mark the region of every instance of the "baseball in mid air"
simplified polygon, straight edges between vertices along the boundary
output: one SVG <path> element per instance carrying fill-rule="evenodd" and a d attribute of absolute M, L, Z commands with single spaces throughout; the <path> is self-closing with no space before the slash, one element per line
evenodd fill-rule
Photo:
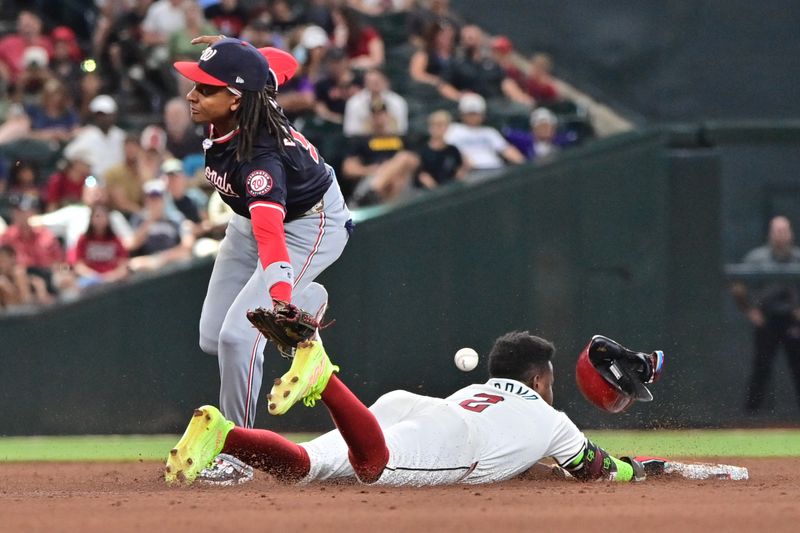
<path fill-rule="evenodd" d="M 454 360 L 456 366 L 461 370 L 465 372 L 471 371 L 477 366 L 479 359 L 478 353 L 472 348 L 465 347 L 460 349 L 455 353 Z"/>

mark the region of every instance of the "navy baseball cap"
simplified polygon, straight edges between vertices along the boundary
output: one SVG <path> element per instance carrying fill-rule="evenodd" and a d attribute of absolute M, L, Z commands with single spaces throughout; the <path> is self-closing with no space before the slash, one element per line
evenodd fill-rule
<path fill-rule="evenodd" d="M 227 86 L 238 90 L 259 91 L 265 87 L 272 76 L 269 64 L 265 56 L 250 43 L 233 38 L 226 38 L 218 41 L 204 50 L 198 62 L 184 61 L 174 63 L 174 68 L 181 74 L 192 81 L 214 86 Z"/>

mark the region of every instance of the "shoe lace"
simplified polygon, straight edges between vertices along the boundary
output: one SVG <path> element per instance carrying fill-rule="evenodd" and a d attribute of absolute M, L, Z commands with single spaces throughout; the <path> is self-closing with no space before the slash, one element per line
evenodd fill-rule
<path fill-rule="evenodd" d="M 308 407 L 313 407 L 318 400 L 321 400 L 323 392 L 332 374 L 339 371 L 339 367 L 336 365 L 331 365 L 330 372 L 324 371 L 318 380 L 311 388 L 307 394 L 302 398 L 303 404 Z"/>

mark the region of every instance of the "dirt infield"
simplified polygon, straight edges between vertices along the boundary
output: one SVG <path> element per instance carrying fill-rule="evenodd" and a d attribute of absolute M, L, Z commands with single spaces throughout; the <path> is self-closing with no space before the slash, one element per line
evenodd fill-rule
<path fill-rule="evenodd" d="M 160 463 L 136 463 L 0 464 L 0 530 L 5 532 L 28 531 L 148 531 L 235 532 L 276 530 L 285 533 L 307 531 L 468 531 L 477 527 L 500 531 L 624 531 L 645 530 L 649 533 L 673 531 L 797 531 L 800 509 L 797 498 L 800 493 L 800 459 L 726 459 L 720 462 L 749 466 L 752 478 L 746 482 L 673 480 L 660 479 L 638 484 L 583 484 L 567 481 L 514 481 L 493 485 L 414 489 L 395 489 L 354 485 L 311 485 L 303 487 L 279 485 L 263 474 L 256 481 L 236 488 L 168 488 L 162 483 Z"/>

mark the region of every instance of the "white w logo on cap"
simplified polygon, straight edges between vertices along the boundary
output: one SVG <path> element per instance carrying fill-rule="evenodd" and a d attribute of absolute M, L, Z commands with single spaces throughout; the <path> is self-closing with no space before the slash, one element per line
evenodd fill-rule
<path fill-rule="evenodd" d="M 244 83 L 245 80 L 239 76 L 237 76 L 235 80 L 236 83 Z"/>
<path fill-rule="evenodd" d="M 212 58 L 217 52 L 217 50 L 209 47 L 204 50 L 201 55 L 199 61 L 206 61 Z"/>

